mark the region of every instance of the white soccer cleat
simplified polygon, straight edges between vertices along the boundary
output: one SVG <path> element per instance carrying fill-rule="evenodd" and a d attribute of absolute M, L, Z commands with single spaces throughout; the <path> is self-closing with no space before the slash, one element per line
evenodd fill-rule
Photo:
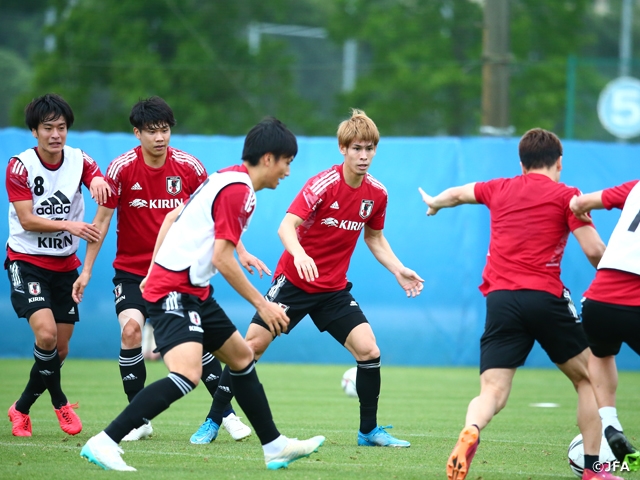
<path fill-rule="evenodd" d="M 233 413 L 223 418 L 222 423 L 223 426 L 228 432 L 235 441 L 239 441 L 244 439 L 250 436 L 252 432 L 250 427 L 241 422 L 240 418 Z"/>
<path fill-rule="evenodd" d="M 148 422 L 137 428 L 132 429 L 132 431 L 123 438 L 122 441 L 136 441 L 150 437 L 153 433 L 153 429 L 150 422 Z"/>
<path fill-rule="evenodd" d="M 265 454 L 265 462 L 268 469 L 273 470 L 283 468 L 287 468 L 289 464 L 301 458 L 307 457 L 318 450 L 318 448 L 325 442 L 325 436 L 316 436 L 306 440 L 289 439 L 285 448 L 280 452 L 274 455 L 269 455 Z"/>
<path fill-rule="evenodd" d="M 105 470 L 128 471 L 137 471 L 134 467 L 128 466 L 121 457 L 120 455 L 124 453 L 122 449 L 103 431 L 88 440 L 81 450 L 80 456 L 85 458 L 90 462 L 95 464 Z"/>

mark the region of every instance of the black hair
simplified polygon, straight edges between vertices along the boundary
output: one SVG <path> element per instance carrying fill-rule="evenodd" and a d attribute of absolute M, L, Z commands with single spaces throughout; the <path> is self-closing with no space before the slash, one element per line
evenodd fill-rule
<path fill-rule="evenodd" d="M 539 128 L 535 128 L 526 132 L 521 139 L 519 143 L 519 154 L 522 165 L 527 170 L 542 168 L 549 168 L 553 166 L 559 157 L 563 155 L 563 150 L 561 142 L 555 134 L 549 131 Z"/>
<path fill-rule="evenodd" d="M 295 157 L 298 151 L 297 141 L 295 135 L 280 121 L 273 117 L 267 117 L 252 128 L 246 136 L 242 156 L 242 160 L 248 162 L 254 166 L 258 165 L 260 158 L 265 154 L 270 153 L 276 156 L 276 160 L 282 157 Z"/>
<path fill-rule="evenodd" d="M 74 121 L 74 115 L 72 110 L 68 103 L 60 96 L 56 94 L 46 94 L 42 96 L 34 99 L 25 107 L 25 123 L 30 130 L 37 130 L 39 125 L 46 122 L 54 121 L 61 117 L 65 119 L 66 124 L 68 129 L 72 126 Z"/>
<path fill-rule="evenodd" d="M 129 119 L 132 126 L 140 130 L 146 127 L 160 127 L 166 125 L 173 127 L 176 123 L 172 109 L 163 99 L 157 96 L 138 101 L 132 108 Z"/>

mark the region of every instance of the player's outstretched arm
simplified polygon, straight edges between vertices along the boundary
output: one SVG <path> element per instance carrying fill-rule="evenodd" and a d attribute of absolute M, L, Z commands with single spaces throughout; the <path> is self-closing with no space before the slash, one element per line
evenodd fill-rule
<path fill-rule="evenodd" d="M 419 187 L 419 191 L 423 200 L 428 205 L 427 215 L 430 216 L 437 214 L 440 209 L 454 207 L 463 204 L 477 204 L 474 190 L 475 186 L 475 182 L 461 186 L 449 188 L 436 196 L 432 197 L 425 192 Z"/>
<path fill-rule="evenodd" d="M 285 248 L 294 258 L 294 264 L 301 279 L 311 282 L 319 277 L 317 267 L 314 260 L 306 254 L 298 239 L 296 228 L 303 223 L 303 219 L 291 213 L 287 213 L 282 221 L 278 230 L 278 234 Z"/>
<path fill-rule="evenodd" d="M 289 323 L 289 319 L 283 309 L 277 304 L 267 301 L 262 295 L 249 281 L 243 272 L 233 253 L 236 247 L 231 241 L 224 239 L 216 239 L 214 242 L 214 250 L 212 260 L 213 264 L 223 276 L 226 280 L 238 293 L 255 307 L 263 321 L 269 326 L 270 331 L 274 336 L 278 336 L 287 329 Z"/>
<path fill-rule="evenodd" d="M 585 222 L 592 222 L 592 220 L 588 214 L 591 210 L 605 208 L 602 201 L 602 190 L 595 192 L 572 197 L 569 207 L 575 216 L 579 219 Z"/>
<path fill-rule="evenodd" d="M 606 247 L 595 228 L 590 225 L 585 225 L 585 226 L 575 229 L 573 233 L 590 263 L 596 268 L 604 252 Z"/>
<path fill-rule="evenodd" d="M 240 263 L 252 276 L 254 273 L 253 267 L 258 271 L 259 278 L 263 278 L 263 274 L 270 276 L 272 272 L 268 268 L 265 263 L 247 251 L 240 239 L 236 247 L 236 252 Z"/>
<path fill-rule="evenodd" d="M 103 205 L 111 194 L 111 190 L 108 184 L 102 176 L 95 176 L 92 180 L 89 187 L 90 192 L 92 198 L 96 201 L 98 205 Z"/>
<path fill-rule="evenodd" d="M 89 282 L 92 275 L 92 271 L 95 261 L 103 243 L 109 228 L 111 220 L 113 216 L 114 210 L 103 206 L 99 206 L 94 218 L 93 223 L 100 231 L 100 238 L 95 242 L 88 243 L 83 264 L 83 268 L 81 273 L 74 283 L 72 289 L 72 298 L 77 304 L 82 301 L 84 291 Z"/>
<path fill-rule="evenodd" d="M 365 225 L 364 240 L 370 250 L 376 259 L 395 276 L 400 285 L 406 293 L 407 297 L 414 297 L 420 294 L 423 288 L 424 280 L 414 271 L 405 267 L 395 255 L 383 234 L 383 230 L 375 230 Z"/>

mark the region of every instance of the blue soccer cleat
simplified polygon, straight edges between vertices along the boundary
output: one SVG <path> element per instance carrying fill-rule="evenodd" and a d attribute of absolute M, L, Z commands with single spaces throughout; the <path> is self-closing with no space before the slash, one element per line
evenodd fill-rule
<path fill-rule="evenodd" d="M 207 444 L 211 442 L 217 438 L 218 432 L 220 426 L 214 422 L 208 417 L 206 420 L 199 428 L 190 438 L 190 443 L 195 444 Z"/>
<path fill-rule="evenodd" d="M 387 433 L 385 429 L 394 428 L 390 425 L 388 426 L 378 426 L 368 434 L 363 434 L 362 432 L 358 432 L 358 440 L 357 444 L 360 446 L 372 446 L 395 447 L 403 448 L 410 447 L 410 443 L 396 438 Z"/>

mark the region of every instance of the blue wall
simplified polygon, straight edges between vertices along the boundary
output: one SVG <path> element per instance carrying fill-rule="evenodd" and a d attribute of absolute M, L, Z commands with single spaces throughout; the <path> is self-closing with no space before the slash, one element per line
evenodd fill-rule
<path fill-rule="evenodd" d="M 484 299 L 478 290 L 489 238 L 489 214 L 484 206 L 464 206 L 427 218 L 417 187 L 434 194 L 450 186 L 520 174 L 517 152 L 518 139 L 474 138 L 446 138 L 383 138 L 370 172 L 387 186 L 389 202 L 385 234 L 399 258 L 425 278 L 425 289 L 418 299 L 407 299 L 393 277 L 375 260 L 362 241 L 356 249 L 348 275 L 354 286 L 352 291 L 373 326 L 385 363 L 408 365 L 478 365 L 479 342 L 484 320 Z M 249 250 L 274 268 L 282 250 L 276 231 L 289 203 L 309 176 L 342 161 L 335 138 L 303 138 L 299 139 L 299 153 L 292 165 L 291 176 L 275 191 L 258 191 L 258 207 L 250 228 L 242 239 Z M 70 349 L 72 357 L 116 358 L 119 350 L 119 329 L 112 302 L 112 263 L 115 253 L 115 228 L 113 224 L 94 269 L 94 275 L 80 307 L 81 321 L 76 328 Z M 638 177 L 640 145 L 566 141 L 562 181 L 588 193 Z M 310 321 L 305 321 L 290 336 L 278 339 L 265 355 L 264 361 L 336 363 L 351 363 L 351 356 L 327 334 L 319 334 Z M 196 155 L 210 172 L 239 161 L 243 138 L 173 135 L 172 145 Z M 4 280 L 4 294 L 0 296 L 3 335 L 0 339 L 0 351 L 5 357 L 31 357 L 33 336 L 25 320 L 16 318 L 10 303 L 8 280 Z M 83 149 L 97 161 L 103 171 L 114 157 L 138 144 L 133 134 L 69 133 L 68 144 Z M 595 274 L 583 255 L 575 239 L 571 238 L 562 265 L 562 277 L 577 304 Z M 243 334 L 254 311 L 219 277 L 214 277 L 215 295 Z M 0 158 L 6 159 L 34 145 L 30 132 L 17 129 L 0 129 Z M 594 221 L 606 242 L 618 218 L 618 212 L 594 212 Z M 619 367 L 627 369 L 640 369 L 640 359 L 625 346 L 618 359 Z M 537 345 L 526 364 L 530 366 L 552 366 L 544 353 Z M 254 285 L 265 293 L 270 281 L 255 278 Z M 95 206 L 87 196 L 87 221 L 94 217 Z M 4 194 L 0 200 L 0 211 L 8 211 L 7 198 Z M 0 238 L 7 238 L 7 224 L 0 225 Z"/>

